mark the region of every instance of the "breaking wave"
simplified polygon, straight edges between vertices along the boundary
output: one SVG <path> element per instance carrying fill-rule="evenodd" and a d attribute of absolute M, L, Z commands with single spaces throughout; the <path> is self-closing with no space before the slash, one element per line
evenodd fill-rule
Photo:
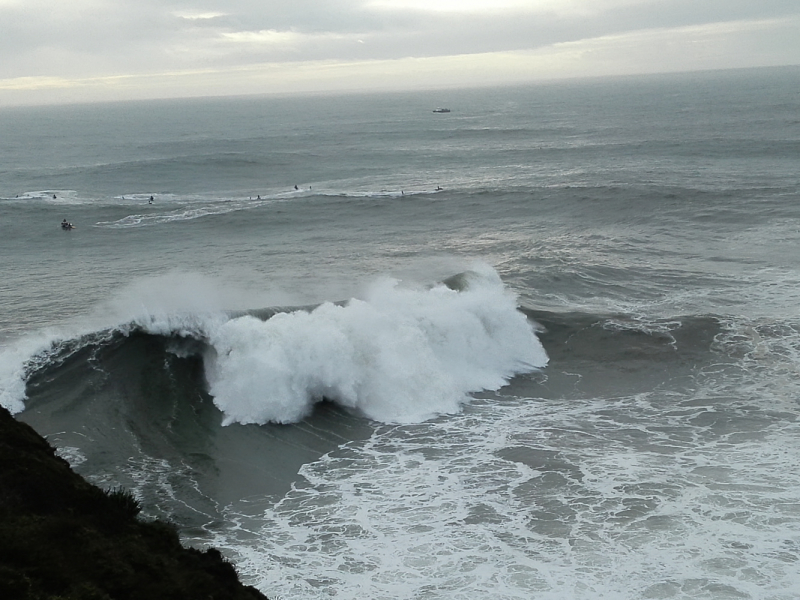
<path fill-rule="evenodd" d="M 121 343 L 134 332 L 158 339 L 169 351 L 180 356 L 199 355 L 203 362 L 206 387 L 216 406 L 223 412 L 223 423 L 290 423 L 304 419 L 319 401 L 329 400 L 374 420 L 389 423 L 419 422 L 438 414 L 457 412 L 470 393 L 501 388 L 512 376 L 545 367 L 548 359 L 531 322 L 517 307 L 517 300 L 489 267 L 473 270 L 448 282 L 422 288 L 404 287 L 398 280 L 386 279 L 376 283 L 360 298 L 341 303 L 326 302 L 312 309 L 267 309 L 236 314 L 219 312 L 166 313 L 142 315 L 110 332 L 95 332 L 79 339 L 61 340 L 21 361 L 24 351 L 6 352 L 0 360 L 3 369 L 0 402 L 15 413 L 24 408 L 24 383 L 32 374 L 58 364 L 82 348 L 93 346 L 101 350 L 90 354 L 102 370 L 102 347 Z"/>

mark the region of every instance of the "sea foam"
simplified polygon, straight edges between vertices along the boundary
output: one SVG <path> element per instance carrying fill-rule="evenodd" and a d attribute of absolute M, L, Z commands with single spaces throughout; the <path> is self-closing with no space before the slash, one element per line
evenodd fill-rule
<path fill-rule="evenodd" d="M 311 411 L 315 403 L 325 399 L 356 410 L 375 420 L 392 423 L 418 422 L 437 414 L 457 412 L 470 392 L 499 389 L 514 375 L 543 367 L 548 359 L 531 325 L 517 308 L 515 296 L 506 290 L 495 272 L 485 267 L 470 273 L 465 288 L 457 291 L 443 284 L 424 289 L 407 289 L 391 278 L 377 283 L 360 299 L 353 299 L 342 305 L 326 303 L 309 312 L 299 311 L 279 314 L 265 321 L 247 315 L 216 324 L 206 333 L 210 348 L 205 357 L 209 391 L 224 414 L 224 423 L 285 423 L 299 421 Z"/>

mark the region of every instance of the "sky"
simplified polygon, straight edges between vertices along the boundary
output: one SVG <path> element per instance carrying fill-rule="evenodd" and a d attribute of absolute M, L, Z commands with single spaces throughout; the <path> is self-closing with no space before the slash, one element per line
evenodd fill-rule
<path fill-rule="evenodd" d="M 133 99 L 281 93 L 405 90 L 511 84 L 553 79 L 788 65 L 800 65 L 800 0 L 173 0 L 0 0 L 0 106 Z"/>

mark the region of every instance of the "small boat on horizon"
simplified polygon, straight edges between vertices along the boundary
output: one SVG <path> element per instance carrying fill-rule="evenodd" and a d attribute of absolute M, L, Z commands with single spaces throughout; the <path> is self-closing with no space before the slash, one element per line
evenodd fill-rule
<path fill-rule="evenodd" d="M 448 108 L 437 108 L 432 111 L 435 113 L 449 113 L 452 111 Z"/>

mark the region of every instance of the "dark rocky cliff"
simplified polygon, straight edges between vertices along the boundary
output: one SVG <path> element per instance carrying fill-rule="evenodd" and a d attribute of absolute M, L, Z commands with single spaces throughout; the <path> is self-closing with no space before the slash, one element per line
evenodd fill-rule
<path fill-rule="evenodd" d="M 53 448 L 29 426 L 16 420 L 0 406 L 0 597 L 4 600 L 152 600 L 156 599 L 205 600 L 267 600 L 258 590 L 240 583 L 235 568 L 214 549 L 203 551 L 181 546 L 176 529 L 163 521 L 146 522 L 138 518 L 139 504 L 131 494 L 122 490 L 104 491 L 90 484 L 73 472 L 67 462 L 55 455 Z"/>

